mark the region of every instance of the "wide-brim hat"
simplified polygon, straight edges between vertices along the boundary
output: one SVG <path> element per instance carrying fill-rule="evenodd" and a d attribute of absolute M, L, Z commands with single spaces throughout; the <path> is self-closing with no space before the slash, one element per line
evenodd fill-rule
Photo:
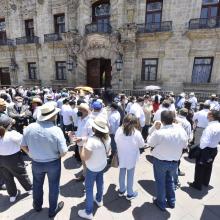
<path fill-rule="evenodd" d="M 37 116 L 37 120 L 40 121 L 45 121 L 51 118 L 60 112 L 60 109 L 58 108 L 54 108 L 56 107 L 52 104 L 49 104 L 47 103 L 45 104 L 39 108 L 39 111 Z"/>
<path fill-rule="evenodd" d="M 97 116 L 91 123 L 92 127 L 99 131 L 103 133 L 108 133 L 109 131 L 107 120 L 100 116 Z"/>
<path fill-rule="evenodd" d="M 42 104 L 42 100 L 40 98 L 36 97 L 35 96 L 32 100 L 32 103 L 38 103 Z"/>
<path fill-rule="evenodd" d="M 53 100 L 53 96 L 50 94 L 46 96 L 46 99 L 49 100 Z"/>
<path fill-rule="evenodd" d="M 193 96 L 195 96 L 195 94 L 196 93 L 192 92 L 188 95 Z"/>
<path fill-rule="evenodd" d="M 86 103 L 81 103 L 78 107 L 78 109 L 82 109 L 87 111 L 88 113 L 90 110 L 89 105 Z"/>

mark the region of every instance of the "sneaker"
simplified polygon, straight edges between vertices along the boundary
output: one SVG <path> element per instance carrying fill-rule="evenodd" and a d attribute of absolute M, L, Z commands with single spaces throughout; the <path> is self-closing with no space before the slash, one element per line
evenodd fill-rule
<path fill-rule="evenodd" d="M 123 192 L 122 193 L 119 189 L 118 191 L 118 195 L 119 197 L 123 197 L 125 193 L 125 191 Z"/>
<path fill-rule="evenodd" d="M 61 202 L 59 202 L 55 211 L 53 214 L 49 214 L 49 218 L 54 218 L 57 214 L 59 212 L 63 209 L 64 203 L 62 200 Z"/>
<path fill-rule="evenodd" d="M 78 211 L 78 215 L 82 218 L 92 220 L 93 218 L 93 214 L 91 213 L 92 214 L 87 214 L 85 210 L 84 208 L 84 210 L 80 210 Z"/>
<path fill-rule="evenodd" d="M 6 190 L 7 189 L 5 184 L 4 184 L 0 186 L 0 190 Z"/>
<path fill-rule="evenodd" d="M 103 206 L 103 202 L 102 199 L 99 203 L 95 197 L 94 201 L 97 205 L 99 207 Z"/>
<path fill-rule="evenodd" d="M 195 186 L 197 185 L 193 182 L 191 183 L 192 182 L 187 182 L 189 186 L 200 191 L 202 190 L 202 187 Z"/>
<path fill-rule="evenodd" d="M 17 200 L 16 199 L 20 193 L 21 192 L 17 190 L 17 192 L 16 196 L 12 197 L 9 198 L 10 202 L 13 203 Z"/>
<path fill-rule="evenodd" d="M 28 190 L 30 191 L 26 191 L 26 192 L 28 195 L 32 195 L 33 194 L 33 190 Z"/>
<path fill-rule="evenodd" d="M 133 195 L 127 195 L 126 198 L 127 200 L 131 200 L 137 197 L 138 195 L 138 193 L 136 192 L 134 192 Z"/>

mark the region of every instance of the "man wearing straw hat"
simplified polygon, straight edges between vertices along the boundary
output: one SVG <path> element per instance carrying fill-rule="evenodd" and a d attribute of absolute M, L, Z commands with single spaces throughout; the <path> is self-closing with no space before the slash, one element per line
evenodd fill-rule
<path fill-rule="evenodd" d="M 59 127 L 55 126 L 57 115 L 60 109 L 54 107 L 54 105 L 44 104 L 40 109 L 39 113 L 37 117 L 37 122 L 31 124 L 24 130 L 24 134 L 21 146 L 22 149 L 29 154 L 32 159 L 33 186 L 33 207 L 37 212 L 41 211 L 43 203 L 43 186 L 45 175 L 46 173 L 48 177 L 49 187 L 49 217 L 52 218 L 63 208 L 64 204 L 62 201 L 57 204 L 59 192 L 59 188 L 61 171 L 61 157 L 67 153 L 68 149 L 66 145 L 66 141 L 62 131 Z"/>

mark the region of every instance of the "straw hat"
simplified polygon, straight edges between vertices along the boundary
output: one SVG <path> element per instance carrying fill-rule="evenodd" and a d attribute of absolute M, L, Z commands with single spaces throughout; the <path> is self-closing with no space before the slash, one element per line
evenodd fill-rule
<path fill-rule="evenodd" d="M 87 111 L 88 113 L 90 111 L 89 106 L 87 103 L 81 103 L 78 107 L 78 109 L 82 109 Z"/>
<path fill-rule="evenodd" d="M 50 94 L 49 93 L 46 97 L 47 100 L 53 100 L 53 96 Z"/>
<path fill-rule="evenodd" d="M 195 94 L 196 93 L 192 92 L 188 95 L 193 96 L 195 96 Z"/>
<path fill-rule="evenodd" d="M 107 125 L 107 120 L 102 117 L 99 116 L 97 117 L 93 120 L 91 124 L 93 128 L 94 128 L 99 131 L 103 133 L 107 133 L 109 132 L 108 123 Z"/>
<path fill-rule="evenodd" d="M 55 106 L 51 104 L 45 103 L 47 104 L 45 104 L 38 109 L 40 110 L 37 117 L 38 122 L 39 121 L 45 121 L 51 118 L 57 114 L 59 114 L 57 113 L 61 110 L 59 108 L 55 108 Z"/>
<path fill-rule="evenodd" d="M 35 96 L 32 100 L 32 103 L 38 103 L 42 104 L 42 100 L 40 98 L 36 97 Z"/>

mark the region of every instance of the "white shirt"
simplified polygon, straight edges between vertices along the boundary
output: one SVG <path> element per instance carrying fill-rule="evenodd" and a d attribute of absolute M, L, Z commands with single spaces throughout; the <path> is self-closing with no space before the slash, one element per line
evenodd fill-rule
<path fill-rule="evenodd" d="M 194 114 L 193 119 L 194 122 L 197 121 L 197 127 L 204 128 L 206 128 L 208 124 L 208 121 L 207 116 L 209 111 L 208 109 L 204 109 L 200 111 L 199 111 Z"/>
<path fill-rule="evenodd" d="M 61 114 L 63 117 L 63 124 L 65 125 L 69 125 L 73 123 L 72 117 L 74 113 L 70 105 L 68 105 L 64 104 L 64 106 L 63 104 L 61 110 Z"/>
<path fill-rule="evenodd" d="M 108 119 L 109 127 L 109 133 L 111 134 L 115 134 L 120 125 L 120 121 L 121 117 L 119 112 L 117 110 L 115 111 L 111 111 L 111 112 Z"/>
<path fill-rule="evenodd" d="M 131 106 L 135 103 L 132 102 L 129 102 L 126 107 L 125 110 L 128 114 L 130 111 Z"/>
<path fill-rule="evenodd" d="M 217 101 L 207 100 L 206 99 L 205 104 L 209 104 L 210 106 L 210 110 L 215 110 L 219 111 L 220 110 L 220 106 L 218 102 Z"/>
<path fill-rule="evenodd" d="M 177 104 L 176 104 L 178 108 L 183 108 L 184 106 L 185 100 L 186 99 L 182 97 L 178 102 Z"/>
<path fill-rule="evenodd" d="M 6 156 L 7 155 L 11 155 L 16 153 L 20 151 L 20 146 L 23 135 L 22 135 L 16 131 L 12 130 L 13 131 L 7 131 L 2 139 L 1 137 L 0 140 L 0 155 Z"/>
<path fill-rule="evenodd" d="M 192 97 L 190 97 L 188 101 L 191 103 L 191 108 L 194 109 L 197 107 L 197 102 L 198 102 L 196 97 L 194 96 Z"/>
<path fill-rule="evenodd" d="M 192 131 L 190 122 L 186 119 L 186 117 L 179 115 L 176 117 L 176 119 L 179 125 L 181 125 L 186 132 L 188 136 L 189 139 L 192 139 Z"/>
<path fill-rule="evenodd" d="M 83 146 L 83 145 L 89 136 L 92 136 L 93 134 L 91 123 L 92 121 L 91 117 L 89 115 L 83 119 L 80 117 L 78 117 L 77 124 L 76 138 L 77 137 L 83 138 L 82 139 L 82 141 L 78 143 L 79 146 Z"/>
<path fill-rule="evenodd" d="M 170 109 L 162 107 L 158 109 L 154 115 L 153 120 L 154 121 L 161 121 L 161 114 L 163 111 L 167 111 Z"/>
<path fill-rule="evenodd" d="M 140 153 L 139 148 L 141 148 L 145 145 L 144 140 L 140 132 L 141 131 L 139 131 L 135 129 L 135 131 L 133 135 L 129 136 L 126 136 L 124 135 L 122 127 L 119 127 L 115 135 L 115 140 L 117 147 L 118 156 L 119 160 L 119 167 L 122 168 L 131 169 L 135 167 L 137 161 L 138 161 Z"/>
<path fill-rule="evenodd" d="M 57 106 L 57 102 L 52 100 L 50 100 L 46 102 L 46 104 L 50 104 L 54 105 L 55 109 Z"/>
<path fill-rule="evenodd" d="M 144 112 L 142 108 L 138 103 L 135 103 L 131 106 L 129 114 L 130 112 L 130 114 L 134 114 L 139 120 L 141 127 L 144 127 L 145 125 L 145 116 Z"/>
<path fill-rule="evenodd" d="M 220 123 L 217 121 L 212 121 L 208 123 L 208 125 L 203 132 L 203 133 L 200 140 L 200 148 L 203 149 L 207 147 L 214 148 L 216 148 L 218 144 L 220 141 Z"/>
<path fill-rule="evenodd" d="M 152 152 L 152 155 L 156 158 L 160 160 L 174 161 L 178 161 L 180 158 L 182 154 L 182 150 L 187 147 L 188 139 L 188 137 L 185 131 L 181 126 L 172 124 L 174 125 L 167 125 L 162 127 L 161 129 L 154 131 L 148 140 L 148 145 L 154 148 Z"/>
<path fill-rule="evenodd" d="M 88 138 L 85 148 L 92 152 L 91 157 L 87 160 L 85 162 L 88 169 L 94 172 L 99 172 L 103 170 L 106 167 L 107 163 L 107 153 L 110 149 L 110 138 L 104 142 L 104 145 L 100 139 L 94 136 Z"/>

